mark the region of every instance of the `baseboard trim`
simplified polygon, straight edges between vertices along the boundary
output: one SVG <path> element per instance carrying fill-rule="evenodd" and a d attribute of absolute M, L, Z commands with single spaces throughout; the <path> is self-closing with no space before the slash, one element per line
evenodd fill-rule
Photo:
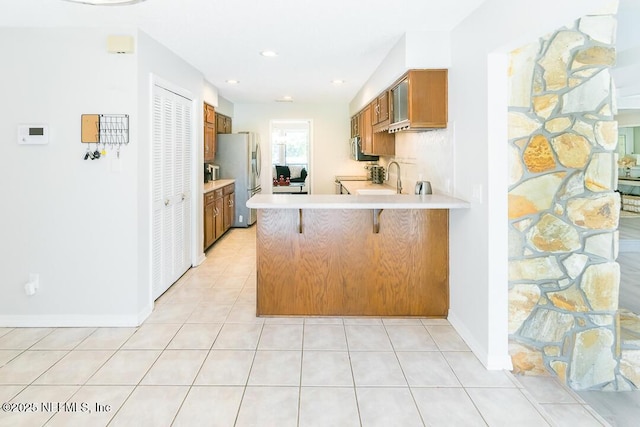
<path fill-rule="evenodd" d="M 447 319 L 456 331 L 469 347 L 485 368 L 489 370 L 512 370 L 512 362 L 508 354 L 498 360 L 489 359 L 488 351 L 476 341 L 471 333 L 455 313 L 449 311 Z"/>
<path fill-rule="evenodd" d="M 136 327 L 140 326 L 151 313 L 153 308 L 152 306 L 147 306 L 137 314 L 127 315 L 8 315 L 0 316 L 0 327 Z"/>
<path fill-rule="evenodd" d="M 202 264 L 206 259 L 206 255 L 204 253 L 200 253 L 202 254 L 199 254 L 196 260 L 195 264 L 193 264 L 193 267 L 196 267 Z"/>

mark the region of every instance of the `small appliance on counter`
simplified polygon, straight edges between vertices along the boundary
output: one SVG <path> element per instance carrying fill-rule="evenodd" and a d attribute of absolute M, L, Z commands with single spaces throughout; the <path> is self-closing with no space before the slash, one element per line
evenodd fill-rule
<path fill-rule="evenodd" d="M 432 194 L 432 189 L 430 181 L 417 181 L 416 183 L 415 190 L 415 194 L 418 195 L 427 195 Z"/>
<path fill-rule="evenodd" d="M 219 168 L 220 167 L 212 164 L 206 163 L 204 165 L 204 182 L 206 183 L 212 181 L 214 181 L 220 178 Z"/>

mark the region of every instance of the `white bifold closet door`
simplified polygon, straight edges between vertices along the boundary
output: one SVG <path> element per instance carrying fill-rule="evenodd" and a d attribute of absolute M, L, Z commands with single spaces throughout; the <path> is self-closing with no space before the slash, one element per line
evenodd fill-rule
<path fill-rule="evenodd" d="M 152 229 L 152 291 L 154 301 L 167 290 L 191 265 L 190 253 L 191 243 L 191 172 L 193 130 L 192 115 L 192 101 L 159 86 L 154 85 L 153 90 L 152 135 L 152 192 L 153 206 Z"/>

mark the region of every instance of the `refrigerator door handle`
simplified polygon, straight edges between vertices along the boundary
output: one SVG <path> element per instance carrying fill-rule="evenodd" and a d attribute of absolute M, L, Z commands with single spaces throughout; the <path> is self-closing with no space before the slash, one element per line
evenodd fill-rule
<path fill-rule="evenodd" d="M 256 168 L 257 178 L 260 178 L 261 170 L 261 148 L 259 143 L 257 143 L 256 148 Z"/>

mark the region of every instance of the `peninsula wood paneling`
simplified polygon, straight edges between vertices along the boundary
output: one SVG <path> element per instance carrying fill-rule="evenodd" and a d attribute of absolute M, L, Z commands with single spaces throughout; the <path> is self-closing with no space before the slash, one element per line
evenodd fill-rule
<path fill-rule="evenodd" d="M 380 216 L 380 233 L 373 233 L 373 210 L 324 210 L 310 209 L 302 211 L 302 233 L 298 232 L 299 211 L 295 209 L 265 209 L 259 211 L 257 227 L 257 315 L 360 315 L 383 316 L 447 316 L 449 302 L 448 279 L 448 210 L 384 210 Z"/>

